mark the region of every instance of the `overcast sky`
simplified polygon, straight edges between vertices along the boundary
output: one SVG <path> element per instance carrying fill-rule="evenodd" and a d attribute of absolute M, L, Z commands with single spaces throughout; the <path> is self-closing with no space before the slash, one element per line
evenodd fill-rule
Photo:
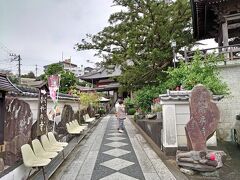
<path fill-rule="evenodd" d="M 94 56 L 94 51 L 87 51 L 79 52 L 73 49 L 74 45 L 79 42 L 84 38 L 86 33 L 94 34 L 102 30 L 106 26 L 108 25 L 108 18 L 112 13 L 120 10 L 120 7 L 112 7 L 112 0 L 0 0 L 0 69 L 4 69 L 11 70 L 16 73 L 17 71 L 17 62 L 10 62 L 9 52 L 20 54 L 22 58 L 22 75 L 32 71 L 35 73 L 35 65 L 38 65 L 38 76 L 43 70 L 43 66 L 52 63 L 62 60 L 62 53 L 65 60 L 71 57 L 73 64 L 88 66 L 93 66 L 93 64 L 87 63 L 86 60 L 95 61 L 93 62 L 100 61 L 100 59 Z M 217 46 L 213 41 L 204 41 L 208 46 L 204 45 L 203 48 Z"/>
<path fill-rule="evenodd" d="M 9 51 L 21 55 L 22 59 L 22 75 L 31 71 L 35 72 L 35 64 L 39 66 L 39 71 L 42 71 L 44 65 L 56 62 L 62 59 L 62 51 L 64 59 L 71 58 L 74 64 L 88 66 L 94 66 L 86 62 L 86 60 L 99 61 L 99 58 L 93 56 L 94 52 L 90 51 L 78 52 L 73 49 L 75 43 L 79 42 L 84 38 L 86 33 L 90 33 L 94 34 L 100 31 L 107 25 L 110 14 L 118 10 L 117 7 L 112 7 L 112 0 L 0 0 L 0 58 L 1 68 L 9 69 L 15 72 L 17 69 L 16 62 L 10 62 L 8 54 Z"/>

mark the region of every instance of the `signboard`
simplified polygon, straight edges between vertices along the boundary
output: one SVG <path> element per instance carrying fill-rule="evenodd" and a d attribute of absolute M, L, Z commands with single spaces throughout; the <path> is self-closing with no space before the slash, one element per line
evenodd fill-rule
<path fill-rule="evenodd" d="M 48 79 L 48 84 L 50 96 L 52 98 L 53 102 L 56 102 L 57 100 L 57 92 L 59 88 L 60 84 L 60 79 L 58 75 L 51 75 Z"/>
<path fill-rule="evenodd" d="M 57 75 L 50 75 L 52 76 L 48 77 L 48 84 L 49 90 L 49 94 L 53 101 L 54 105 L 52 109 L 50 111 L 48 115 L 49 120 L 53 120 L 54 121 L 53 128 L 53 132 L 55 128 L 55 120 L 54 122 L 55 116 L 60 115 L 60 111 L 58 105 L 58 94 L 60 83 L 60 77 Z"/>

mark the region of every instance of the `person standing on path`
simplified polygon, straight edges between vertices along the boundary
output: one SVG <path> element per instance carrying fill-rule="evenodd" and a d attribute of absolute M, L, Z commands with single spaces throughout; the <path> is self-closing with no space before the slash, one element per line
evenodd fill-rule
<path fill-rule="evenodd" d="M 122 133 L 124 129 L 124 121 L 126 118 L 125 105 L 124 107 L 123 100 L 119 100 L 119 105 L 117 111 L 117 118 L 119 122 L 119 127 L 118 129 L 120 133 Z"/>
<path fill-rule="evenodd" d="M 115 115 L 117 119 L 118 123 L 119 123 L 118 115 L 117 115 L 119 104 L 119 100 L 120 100 L 119 98 L 116 102 L 115 107 Z M 117 129 L 119 130 L 119 124 Z"/>

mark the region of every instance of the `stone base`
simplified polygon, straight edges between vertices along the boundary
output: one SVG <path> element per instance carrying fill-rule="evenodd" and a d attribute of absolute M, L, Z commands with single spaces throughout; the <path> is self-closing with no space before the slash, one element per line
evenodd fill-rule
<path fill-rule="evenodd" d="M 166 156 L 175 156 L 177 151 L 177 147 L 164 147 L 163 145 L 163 151 Z"/>

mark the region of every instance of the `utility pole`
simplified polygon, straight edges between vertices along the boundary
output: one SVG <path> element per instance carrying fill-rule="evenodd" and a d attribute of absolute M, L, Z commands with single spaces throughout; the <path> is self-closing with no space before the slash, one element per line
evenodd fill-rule
<path fill-rule="evenodd" d="M 38 67 L 39 66 L 35 65 L 36 66 L 35 70 L 36 74 L 35 72 L 36 75 L 35 75 L 37 79 L 37 73 Z"/>
<path fill-rule="evenodd" d="M 21 83 L 21 60 L 22 60 L 20 56 L 21 55 L 15 55 L 17 54 L 10 53 L 9 55 L 13 57 L 14 58 L 10 61 L 18 61 L 18 81 L 20 85 Z"/>

